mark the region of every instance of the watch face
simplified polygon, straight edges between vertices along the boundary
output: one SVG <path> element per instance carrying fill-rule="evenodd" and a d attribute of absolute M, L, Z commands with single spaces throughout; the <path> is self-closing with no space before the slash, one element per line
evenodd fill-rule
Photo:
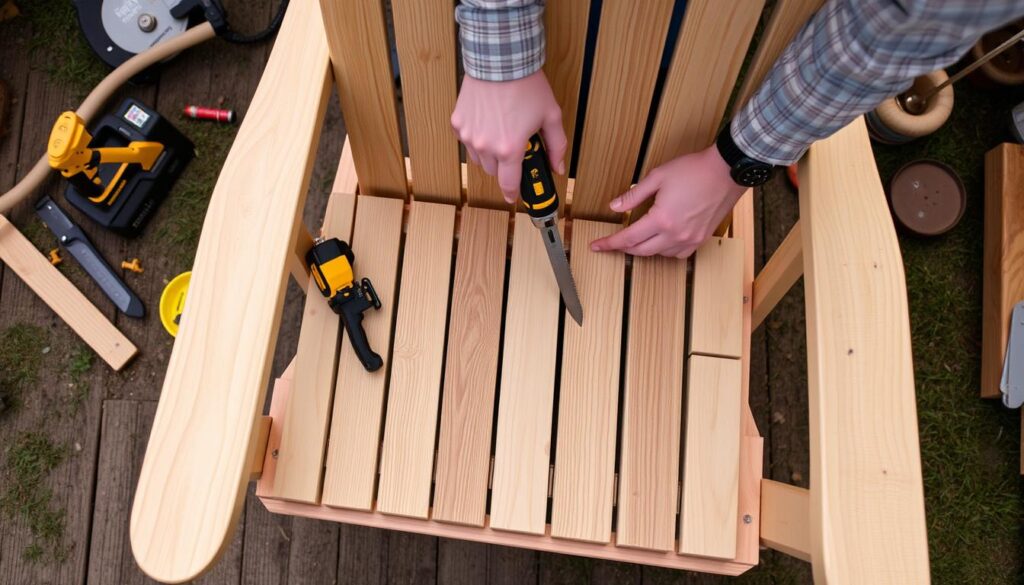
<path fill-rule="evenodd" d="M 737 163 L 733 168 L 731 173 L 734 180 L 739 184 L 748 187 L 753 187 L 761 185 L 769 180 L 773 166 L 765 163 L 747 158 L 745 158 Z"/>

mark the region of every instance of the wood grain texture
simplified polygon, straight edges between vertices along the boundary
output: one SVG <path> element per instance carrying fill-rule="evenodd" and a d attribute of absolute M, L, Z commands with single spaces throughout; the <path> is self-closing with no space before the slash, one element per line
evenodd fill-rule
<path fill-rule="evenodd" d="M 778 0 L 773 7 L 771 16 L 761 35 L 758 45 L 733 106 L 734 112 L 744 105 L 757 90 L 786 47 L 793 40 L 800 29 L 823 4 L 825 0 Z"/>
<path fill-rule="evenodd" d="M 498 529 L 538 534 L 544 533 L 548 491 L 552 417 L 557 345 L 557 329 L 560 294 L 540 236 L 527 215 L 518 213 L 515 222 L 506 312 L 490 514 L 491 526 Z"/>
<path fill-rule="evenodd" d="M 474 206 L 493 209 L 508 210 L 513 207 L 504 200 L 496 178 L 488 175 L 480 165 L 467 158 L 467 203 Z"/>
<path fill-rule="evenodd" d="M 99 309 L 43 256 L 36 248 L 6 217 L 0 216 L 0 260 L 34 291 L 56 314 L 114 370 L 120 370 L 137 352 L 137 347 L 121 333 Z"/>
<path fill-rule="evenodd" d="M 801 227 L 798 220 L 757 276 L 753 286 L 752 327 L 757 328 L 803 274 L 803 257 Z"/>
<path fill-rule="evenodd" d="M 389 352 L 390 347 L 404 204 L 400 200 L 361 195 L 357 199 L 357 208 L 351 244 L 355 255 L 354 271 L 357 278 L 370 277 L 381 301 L 382 309 L 364 313 L 363 325 L 370 345 L 384 360 L 384 367 L 374 372 L 364 370 L 347 338 L 343 336 L 339 359 L 322 497 L 325 505 L 368 509 L 373 505 L 386 381 L 391 362 Z"/>
<path fill-rule="evenodd" d="M 575 130 L 587 32 L 590 10 L 590 0 L 574 0 L 570 2 L 552 2 L 545 5 L 546 57 L 544 67 L 544 74 L 562 111 L 562 123 L 567 139 L 567 148 L 564 160 L 567 170 L 572 159 Z M 567 176 L 555 173 L 554 179 L 557 192 L 564 197 L 567 192 Z"/>
<path fill-rule="evenodd" d="M 636 257 L 633 263 L 626 356 L 617 507 L 617 545 L 663 551 L 674 550 L 675 520 L 678 498 L 680 432 L 683 382 L 686 269 L 686 261 L 658 257 Z"/>
<path fill-rule="evenodd" d="M 761 483 L 761 538 L 763 543 L 770 548 L 809 562 L 810 556 L 809 502 L 810 498 L 808 490 L 768 479 L 763 479 Z"/>
<path fill-rule="evenodd" d="M 980 395 L 986 398 L 996 398 L 1001 395 L 999 387 L 1008 340 L 1010 319 L 1014 304 L 1024 298 L 1024 146 L 1013 144 L 1003 144 L 988 152 L 985 159 L 984 275 L 982 313 L 982 353 Z"/>
<path fill-rule="evenodd" d="M 377 504 L 377 509 L 386 513 L 426 518 L 429 510 L 449 300 L 455 209 L 452 205 L 414 201 L 411 206 L 405 244 L 400 297 L 396 322 Z"/>
<path fill-rule="evenodd" d="M 283 417 L 280 444 L 276 447 L 278 476 L 273 491 L 265 496 L 311 503 L 319 502 L 338 355 L 340 318 L 329 306 L 312 277 L 307 277 L 305 284 L 305 298 L 295 360 L 294 385 L 296 389 Z M 356 198 L 355 194 L 335 193 L 329 199 L 323 226 L 324 236 L 350 241 Z"/>
<path fill-rule="evenodd" d="M 408 138 L 409 155 L 416 200 L 459 204 L 461 197 L 461 180 L 458 142 L 451 129 L 450 119 L 456 100 L 455 22 L 453 17 L 451 0 L 399 0 L 392 3 L 393 18 L 402 85 L 402 99 Z"/>
<path fill-rule="evenodd" d="M 670 0 L 651 0 L 640 3 L 629 0 L 605 0 L 603 4 L 583 132 L 579 151 L 572 214 L 574 218 L 617 221 L 621 215 L 610 211 L 607 203 L 630 187 L 653 93 L 674 2 Z"/>
<path fill-rule="evenodd" d="M 741 364 L 739 360 L 694 355 L 688 360 L 688 375 L 683 483 L 680 510 L 679 553 L 728 559 L 736 557 L 740 454 L 741 386 Z"/>
<path fill-rule="evenodd" d="M 744 241 L 733 238 L 722 238 L 712 237 L 697 250 L 694 257 L 689 353 L 724 357 L 739 358 L 742 353 L 744 295 L 743 284 Z"/>
<path fill-rule="evenodd" d="M 209 566 L 222 553 L 241 512 L 254 444 L 256 418 L 261 414 L 279 323 L 287 276 L 286 261 L 293 237 L 294 218 L 304 202 L 329 91 L 328 55 L 317 2 L 301 0 L 291 3 L 269 61 L 213 191 L 196 254 L 189 295 L 171 356 L 134 502 L 131 523 L 132 547 L 139 565 L 151 578 L 171 582 L 188 581 Z"/>
<path fill-rule="evenodd" d="M 573 223 L 571 268 L 586 315 L 582 327 L 567 316 L 564 327 L 558 423 L 558 437 L 552 498 L 551 533 L 556 537 L 598 542 L 610 542 L 620 373 L 625 271 L 625 255 L 591 252 L 589 241 L 612 234 L 620 229 L 620 225 L 577 220 Z"/>
<path fill-rule="evenodd" d="M 485 519 L 498 358 L 499 354 L 508 223 L 508 214 L 504 212 L 463 207 L 452 296 L 432 517 L 441 521 L 483 526 Z"/>
<path fill-rule="evenodd" d="M 642 170 L 641 176 L 672 158 L 704 149 L 714 141 L 764 4 L 764 0 L 741 0 L 723 3 L 719 0 L 690 0 L 687 4 L 683 26 L 665 82 Z"/>
<path fill-rule="evenodd" d="M 352 151 L 351 142 L 346 134 L 338 165 L 331 191 L 333 193 L 357 193 L 358 179 L 355 169 Z"/>
<path fill-rule="evenodd" d="M 808 355 L 811 489 L 810 516 L 813 572 L 818 582 L 859 582 L 928 583 L 929 569 L 906 286 L 899 246 L 863 119 L 859 119 L 828 139 L 815 144 L 801 163 L 800 212 L 803 236 Z"/>
<path fill-rule="evenodd" d="M 404 198 L 408 188 L 399 133 L 389 45 L 382 0 L 352 0 L 344 2 L 333 0 L 320 0 L 336 86 L 345 119 L 361 193 Z"/>

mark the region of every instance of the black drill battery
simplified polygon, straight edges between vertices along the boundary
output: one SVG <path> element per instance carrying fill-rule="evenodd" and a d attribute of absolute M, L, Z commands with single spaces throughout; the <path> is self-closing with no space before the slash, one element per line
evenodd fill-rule
<path fill-rule="evenodd" d="M 70 183 L 65 193 L 66 200 L 95 222 L 123 236 L 132 237 L 139 235 L 186 166 L 195 156 L 194 144 L 157 112 L 136 100 L 128 98 L 112 113 L 107 115 L 89 130 L 93 137 L 89 148 L 112 147 L 123 147 L 134 141 L 156 142 L 163 145 L 163 151 L 149 171 L 136 164 L 129 164 L 118 181 L 115 191 L 119 193 L 112 203 L 91 201 L 87 195 Z M 104 186 L 113 180 L 121 165 L 117 163 L 99 165 L 98 174 Z"/>

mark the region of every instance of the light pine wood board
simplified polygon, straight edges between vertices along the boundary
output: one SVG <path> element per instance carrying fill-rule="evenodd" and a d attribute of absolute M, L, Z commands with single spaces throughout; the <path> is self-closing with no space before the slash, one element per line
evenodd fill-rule
<path fill-rule="evenodd" d="M 508 224 L 507 212 L 463 207 L 451 305 L 432 518 L 447 522 L 483 526 L 485 519 L 498 358 L 499 354 Z"/>
<path fill-rule="evenodd" d="M 320 0 L 336 85 L 351 143 L 354 163 L 359 179 L 360 193 L 405 198 L 408 187 L 399 133 L 389 45 L 382 0 L 351 0 L 344 2 Z"/>
<path fill-rule="evenodd" d="M 755 279 L 753 289 L 752 326 L 756 329 L 803 274 L 803 257 L 801 228 L 798 220 L 794 225 Z"/>
<path fill-rule="evenodd" d="M 815 579 L 822 582 L 892 583 L 928 583 L 929 565 L 906 286 L 899 245 L 863 119 L 859 119 L 826 140 L 815 143 L 801 164 L 800 212 L 803 237 L 809 385 L 810 501 L 811 550 Z"/>
<path fill-rule="evenodd" d="M 355 170 L 351 144 L 348 136 L 346 136 L 339 159 L 339 164 L 332 187 L 331 193 L 357 193 L 358 179 Z"/>
<path fill-rule="evenodd" d="M 626 357 L 617 511 L 617 545 L 663 551 L 674 550 L 676 513 L 678 500 L 679 458 L 684 359 L 686 261 L 659 257 L 638 257 L 633 260 Z"/>
<path fill-rule="evenodd" d="M 405 0 L 392 3 L 395 34 L 403 93 L 403 106 L 407 130 L 409 155 L 415 192 L 417 200 L 459 204 L 461 197 L 461 179 L 458 141 L 451 130 L 450 119 L 456 99 L 455 25 L 451 0 Z"/>
<path fill-rule="evenodd" d="M 515 221 L 505 323 L 490 515 L 491 526 L 497 529 L 537 534 L 544 534 L 549 480 L 552 412 L 553 408 L 560 294 L 540 234 L 526 214 L 518 213 Z"/>
<path fill-rule="evenodd" d="M 981 397 L 994 398 L 1001 396 L 999 388 L 1008 338 L 1012 310 L 1015 303 L 1024 298 L 1024 147 L 1014 144 L 1003 144 L 990 151 L 985 158 L 985 182 L 984 270 L 982 320 Z"/>
<path fill-rule="evenodd" d="M 545 5 L 546 59 L 544 66 L 544 73 L 562 110 L 562 123 L 568 143 L 564 161 L 568 171 L 572 157 L 579 96 L 590 8 L 590 0 L 574 0 L 570 2 L 550 2 Z M 555 173 L 553 169 L 556 191 L 564 198 L 567 192 L 567 176 Z M 562 206 L 560 213 L 565 210 Z"/>
<path fill-rule="evenodd" d="M 761 483 L 761 538 L 766 546 L 802 560 L 809 562 L 811 548 L 809 522 L 809 490 L 764 478 Z"/>
<path fill-rule="evenodd" d="M 744 241 L 739 239 L 712 237 L 699 248 L 694 257 L 693 285 L 690 332 L 690 353 L 723 357 L 739 358 L 742 353 L 744 294 L 743 287 Z"/>
<path fill-rule="evenodd" d="M 355 255 L 354 271 L 357 278 L 369 277 L 380 298 L 382 309 L 365 311 L 363 323 L 370 346 L 384 359 L 384 366 L 375 372 L 369 372 L 364 369 L 347 338 L 343 336 L 340 350 L 322 496 L 322 502 L 327 505 L 370 510 L 374 498 L 386 381 L 391 361 L 389 356 L 403 215 L 403 201 L 394 199 L 360 195 L 357 199 L 357 208 L 351 244 Z"/>
<path fill-rule="evenodd" d="M 605 0 L 603 4 L 582 138 L 580 145 L 572 212 L 574 218 L 617 221 L 622 215 L 609 210 L 608 203 L 630 187 L 651 102 L 674 2 L 670 0 L 651 0 L 640 3 L 629 0 Z"/>
<path fill-rule="evenodd" d="M 264 496 L 309 503 L 319 502 L 327 437 L 338 355 L 340 318 L 329 306 L 312 277 L 307 277 L 304 305 L 295 360 L 294 389 L 283 416 L 280 445 L 276 446 L 278 478 L 274 483 L 272 491 Z M 345 241 L 350 241 L 356 196 L 349 193 L 333 193 L 329 198 L 323 226 L 325 238 L 335 237 Z"/>
<path fill-rule="evenodd" d="M 415 201 L 411 205 L 404 249 L 404 259 L 391 369 L 377 501 L 377 509 L 385 513 L 427 518 L 429 508 L 447 323 L 455 213 L 455 206 Z"/>
<path fill-rule="evenodd" d="M 485 172 L 481 165 L 475 163 L 467 158 L 467 203 L 474 206 L 495 209 L 510 209 L 513 207 L 505 201 L 496 179 Z"/>
<path fill-rule="evenodd" d="M 120 370 L 137 352 L 137 347 L 115 327 L 113 323 L 37 250 L 35 246 L 4 217 L 0 214 L 0 260 L 34 291 L 54 312 L 114 370 Z"/>
<path fill-rule="evenodd" d="M 733 106 L 734 112 L 744 105 L 760 86 L 781 54 L 808 20 L 823 4 L 825 0 L 778 0 L 773 7 L 770 18 L 761 35 L 758 45 Z"/>
<path fill-rule="evenodd" d="M 577 220 L 573 222 L 571 267 L 586 314 L 582 327 L 567 316 L 564 325 L 557 446 L 552 499 L 551 532 L 553 536 L 595 542 L 610 542 L 618 406 L 625 279 L 625 256 L 618 253 L 597 253 L 590 250 L 589 241 L 618 231 L 620 225 Z"/>
<path fill-rule="evenodd" d="M 296 214 L 304 203 L 330 88 L 328 55 L 318 4 L 313 0 L 292 1 L 266 68 L 213 191 L 198 246 L 187 302 L 169 363 L 135 497 L 131 523 L 132 547 L 141 569 L 154 579 L 170 582 L 188 581 L 210 565 L 229 542 L 243 505 L 256 434 L 256 420 L 261 415 L 281 314 Z"/>
<path fill-rule="evenodd" d="M 654 168 L 678 156 L 699 151 L 713 143 L 718 130 L 764 4 L 764 0 L 735 0 L 727 3 L 716 0 L 690 0 L 687 5 L 683 25 L 666 79 L 643 165 L 641 177 Z"/>
<path fill-rule="evenodd" d="M 694 355 L 689 359 L 682 494 L 680 509 L 679 553 L 727 559 L 736 557 L 740 456 L 741 386 L 741 364 L 739 360 Z"/>

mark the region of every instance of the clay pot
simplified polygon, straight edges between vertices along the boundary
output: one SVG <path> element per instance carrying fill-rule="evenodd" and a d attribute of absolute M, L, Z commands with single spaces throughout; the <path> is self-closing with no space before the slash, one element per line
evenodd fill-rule
<path fill-rule="evenodd" d="M 966 206 L 966 192 L 962 181 L 952 168 L 939 161 L 924 159 L 908 163 L 897 171 L 890 182 L 888 193 L 891 211 L 899 224 L 909 232 L 922 236 L 936 236 L 947 232 L 957 225 L 964 213 Z"/>
<path fill-rule="evenodd" d="M 1003 86 L 1024 85 L 1024 43 L 1018 42 L 981 66 L 971 76 L 980 76 L 992 84 Z M 973 46 L 970 52 L 970 62 L 976 61 L 1020 31 L 1024 22 L 1019 21 L 1014 24 L 1006 26 L 986 34 Z"/>
<path fill-rule="evenodd" d="M 954 103 L 954 94 L 952 85 L 945 88 L 938 94 L 929 98 L 922 113 L 912 114 L 905 110 L 897 96 L 888 99 L 865 117 L 872 137 L 877 141 L 889 144 L 901 144 L 932 133 L 937 130 L 949 119 Z M 909 92 L 917 95 L 921 95 L 946 81 L 948 77 L 945 71 L 939 70 L 917 78 Z"/>

